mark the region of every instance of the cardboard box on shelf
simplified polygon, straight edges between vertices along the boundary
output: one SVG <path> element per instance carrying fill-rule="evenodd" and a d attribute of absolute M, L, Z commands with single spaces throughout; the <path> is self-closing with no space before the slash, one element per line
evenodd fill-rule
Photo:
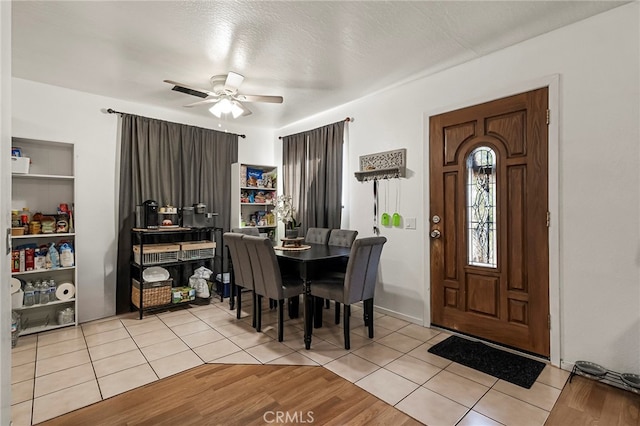
<path fill-rule="evenodd" d="M 172 290 L 172 303 L 181 303 L 195 300 L 195 289 L 190 287 L 173 287 Z"/>

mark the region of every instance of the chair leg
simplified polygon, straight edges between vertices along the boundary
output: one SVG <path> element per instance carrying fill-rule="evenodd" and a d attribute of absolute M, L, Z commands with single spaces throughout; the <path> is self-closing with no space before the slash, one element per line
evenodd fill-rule
<path fill-rule="evenodd" d="M 253 304 L 252 311 L 252 327 L 255 328 L 256 328 L 257 324 L 257 305 L 256 296 L 255 292 L 252 292 L 252 300 Z"/>
<path fill-rule="evenodd" d="M 325 299 L 325 309 L 329 309 L 330 307 L 330 301 L 329 299 Z"/>
<path fill-rule="evenodd" d="M 238 320 L 239 319 L 241 318 L 241 301 L 242 303 L 241 294 L 241 287 L 237 286 L 234 286 L 237 292 L 236 316 Z"/>
<path fill-rule="evenodd" d="M 369 299 L 367 304 L 368 310 L 368 334 L 371 339 L 374 337 L 374 316 L 373 309 L 374 305 L 373 303 L 373 299 Z"/>
<path fill-rule="evenodd" d="M 336 301 L 335 304 L 335 323 L 337 326 L 340 322 L 340 303 Z"/>
<path fill-rule="evenodd" d="M 299 317 L 299 296 L 294 296 L 296 297 L 289 298 L 288 301 L 288 307 L 289 317 L 290 319 L 294 319 Z"/>
<path fill-rule="evenodd" d="M 366 301 L 363 301 L 363 317 L 364 325 L 367 326 L 369 325 L 369 315 L 368 304 L 368 300 L 364 300 Z"/>
<path fill-rule="evenodd" d="M 235 308 L 235 299 L 234 297 L 237 286 L 233 283 L 233 277 L 232 280 L 230 284 L 230 290 L 229 305 L 231 311 Z M 224 281 L 222 284 L 222 291 L 221 293 L 224 297 Z"/>
<path fill-rule="evenodd" d="M 350 329 L 349 321 L 350 313 L 350 305 L 345 304 L 344 307 L 344 318 L 343 322 L 344 332 L 344 339 L 345 349 L 348 350 L 350 349 L 350 333 L 349 335 Z"/>
<path fill-rule="evenodd" d="M 256 307 L 257 311 L 256 317 L 257 315 L 256 331 L 259 332 L 261 331 L 261 322 L 262 310 L 261 308 L 262 296 L 258 295 L 257 298 L 257 304 L 258 306 Z"/>
<path fill-rule="evenodd" d="M 283 341 L 283 329 L 284 323 L 283 325 L 284 305 L 284 300 L 280 300 L 276 303 L 278 303 L 278 341 L 281 342 Z"/>
<path fill-rule="evenodd" d="M 324 304 L 323 299 L 319 297 L 315 297 L 314 304 L 314 315 L 313 313 L 314 328 L 321 328 L 323 323 L 323 308 Z"/>

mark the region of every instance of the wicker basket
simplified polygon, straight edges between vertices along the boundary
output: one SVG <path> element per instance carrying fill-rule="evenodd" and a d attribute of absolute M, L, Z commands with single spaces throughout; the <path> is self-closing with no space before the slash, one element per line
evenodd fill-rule
<path fill-rule="evenodd" d="M 192 242 L 180 242 L 180 251 L 178 255 L 179 260 L 184 261 L 192 260 L 213 258 L 215 255 L 215 251 L 216 243 L 211 241 L 196 241 Z"/>
<path fill-rule="evenodd" d="M 163 263 L 176 262 L 178 259 L 178 254 L 180 251 L 180 244 L 145 244 L 144 247 L 143 260 L 145 265 L 161 264 Z M 134 245 L 133 248 L 135 264 L 141 264 L 140 257 L 140 245 Z"/>
<path fill-rule="evenodd" d="M 170 304 L 172 300 L 172 279 L 155 282 L 143 282 L 143 308 L 146 308 Z M 140 308 L 139 304 L 140 302 L 140 284 L 136 279 L 132 279 L 131 299 L 133 304 L 138 308 Z"/>

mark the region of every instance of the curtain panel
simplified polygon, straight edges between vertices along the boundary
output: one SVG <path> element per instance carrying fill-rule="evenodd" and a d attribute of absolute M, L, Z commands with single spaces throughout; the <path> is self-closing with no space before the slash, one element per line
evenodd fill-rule
<path fill-rule="evenodd" d="M 116 306 L 116 313 L 128 312 L 130 308 L 130 283 L 131 230 L 135 225 L 135 206 L 149 199 L 157 201 L 160 206 L 168 204 L 179 207 L 189 206 L 201 202 L 207 205 L 207 211 L 217 213 L 216 226 L 228 230 L 230 226 L 231 185 L 231 164 L 238 161 L 238 135 L 207 129 L 127 114 L 121 114 L 121 146 L 119 200 L 119 225 Z"/>
<path fill-rule="evenodd" d="M 297 213 L 296 219 L 302 223 L 302 230 L 306 235 L 306 230 L 311 227 L 340 228 L 342 211 L 342 172 L 344 129 L 345 121 L 341 121 L 312 130 L 288 136 L 283 137 L 283 182 L 284 193 L 292 196 Z"/>

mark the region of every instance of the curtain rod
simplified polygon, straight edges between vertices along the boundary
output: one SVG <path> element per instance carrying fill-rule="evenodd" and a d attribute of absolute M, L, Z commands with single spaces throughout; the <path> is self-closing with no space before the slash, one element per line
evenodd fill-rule
<path fill-rule="evenodd" d="M 349 122 L 354 121 L 354 118 L 348 117 L 341 121 Z M 278 139 L 282 139 L 287 136 L 279 136 Z M 301 133 L 305 133 L 303 132 L 298 132 Z M 287 135 L 290 136 L 292 135 Z"/>
<path fill-rule="evenodd" d="M 126 113 L 118 111 L 117 111 L 111 108 L 107 108 L 109 109 L 106 109 L 106 112 L 110 114 L 118 114 L 123 115 L 121 114 L 135 115 L 133 114 Z M 242 134 L 238 134 L 236 135 L 242 138 L 246 138 L 246 135 Z M 212 129 L 207 129 L 209 130 L 213 130 L 217 131 L 218 130 Z"/>

